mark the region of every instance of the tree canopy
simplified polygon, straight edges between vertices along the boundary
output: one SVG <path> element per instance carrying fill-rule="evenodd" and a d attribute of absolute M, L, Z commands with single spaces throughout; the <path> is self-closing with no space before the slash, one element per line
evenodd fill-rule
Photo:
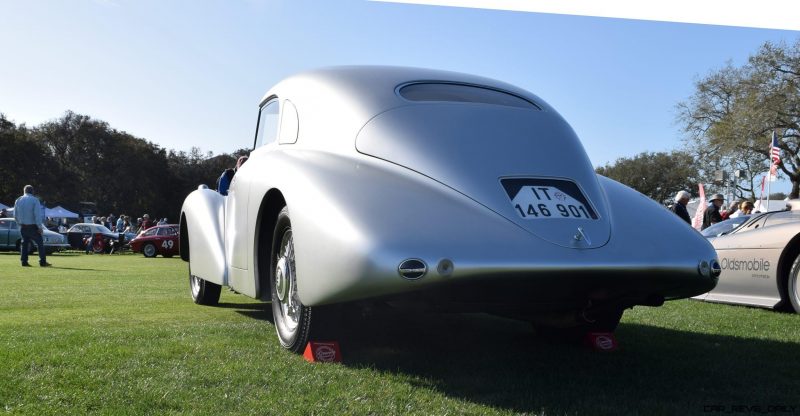
<path fill-rule="evenodd" d="M 691 193 L 696 187 L 699 180 L 699 170 L 694 159 L 689 153 L 679 151 L 671 152 L 644 152 L 630 158 L 618 158 L 615 163 L 596 168 L 596 172 L 629 186 L 660 203 L 666 203 L 672 200 L 678 191 L 683 190 Z"/>
<path fill-rule="evenodd" d="M 736 185 L 737 196 L 756 197 L 755 190 L 761 182 L 759 177 L 769 170 L 770 162 L 769 155 L 772 132 L 777 134 L 782 155 L 778 170 L 792 182 L 791 198 L 797 198 L 800 191 L 800 160 L 797 155 L 800 150 L 800 38 L 793 45 L 766 43 L 743 65 L 737 67 L 730 63 L 719 69 L 715 70 L 696 82 L 694 94 L 686 101 L 678 104 L 678 120 L 687 135 L 686 142 L 688 150 L 704 163 L 704 174 L 714 169 L 739 170 L 745 172 Z"/>
<path fill-rule="evenodd" d="M 164 217 L 177 222 L 182 202 L 186 195 L 202 183 L 213 187 L 223 169 L 234 165 L 237 157 L 247 150 L 214 156 L 211 152 L 204 154 L 196 147 L 189 152 L 168 150 L 146 140 L 112 128 L 105 122 L 68 111 L 61 117 L 32 128 L 23 125 L 17 126 L 0 113 L 0 153 L 4 161 L 0 164 L 0 201 L 10 205 L 21 194 L 24 185 L 33 184 L 38 196 L 50 206 L 59 205 L 77 212 L 81 201 L 96 202 L 100 215 L 125 213 L 134 217 L 147 213 L 155 218 Z"/>

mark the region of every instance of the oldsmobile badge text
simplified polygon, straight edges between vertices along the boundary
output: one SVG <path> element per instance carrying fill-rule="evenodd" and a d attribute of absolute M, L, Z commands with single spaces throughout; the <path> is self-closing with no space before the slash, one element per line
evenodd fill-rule
<path fill-rule="evenodd" d="M 771 265 L 769 261 L 764 259 L 741 260 L 724 258 L 720 261 L 722 270 L 740 271 L 769 272 Z M 769 274 L 762 274 L 754 273 L 751 277 L 763 279 L 769 279 Z"/>

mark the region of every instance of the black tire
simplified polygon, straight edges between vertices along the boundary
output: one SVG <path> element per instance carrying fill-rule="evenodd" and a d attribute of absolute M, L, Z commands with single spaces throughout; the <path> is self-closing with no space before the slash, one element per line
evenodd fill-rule
<path fill-rule="evenodd" d="M 199 277 L 192 275 L 190 269 L 189 277 L 190 289 L 190 293 L 195 304 L 210 306 L 216 306 L 219 302 L 221 291 L 221 285 L 209 282 Z"/>
<path fill-rule="evenodd" d="M 786 290 L 786 294 L 788 298 L 788 303 L 786 299 L 782 303 L 787 306 L 791 306 L 795 313 L 800 313 L 800 255 L 797 256 L 790 270 L 789 276 L 787 280 Z"/>
<path fill-rule="evenodd" d="M 287 350 L 297 353 L 302 353 L 311 335 L 312 308 L 302 305 L 297 294 L 296 286 L 295 261 L 291 223 L 287 206 L 279 212 L 273 234 L 270 256 L 270 277 L 271 303 L 276 331 L 281 345 Z"/>
<path fill-rule="evenodd" d="M 146 243 L 142 248 L 142 252 L 144 256 L 149 258 L 153 258 L 157 256 L 157 249 L 155 245 L 151 243 Z"/>

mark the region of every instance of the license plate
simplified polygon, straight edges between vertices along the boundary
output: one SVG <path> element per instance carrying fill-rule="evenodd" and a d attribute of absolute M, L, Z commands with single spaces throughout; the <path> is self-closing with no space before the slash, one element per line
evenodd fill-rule
<path fill-rule="evenodd" d="M 599 218 L 576 184 L 570 181 L 550 179 L 518 178 L 501 179 L 501 181 L 510 199 L 514 210 L 520 218 L 528 220 L 543 219 L 576 219 L 593 220 Z"/>

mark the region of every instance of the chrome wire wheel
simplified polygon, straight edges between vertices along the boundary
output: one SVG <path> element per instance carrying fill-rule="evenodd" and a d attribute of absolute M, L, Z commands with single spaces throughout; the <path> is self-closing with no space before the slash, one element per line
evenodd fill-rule
<path fill-rule="evenodd" d="M 193 275 L 190 270 L 189 283 L 190 281 L 190 290 L 193 301 L 197 304 L 212 306 L 218 304 L 221 291 L 221 285 L 209 282 L 197 276 Z"/>
<path fill-rule="evenodd" d="M 796 313 L 800 313 L 800 275 L 800 257 L 799 255 L 790 273 L 787 286 L 787 290 L 791 307 Z"/>
<path fill-rule="evenodd" d="M 301 304 L 297 285 L 298 279 L 295 266 L 295 250 L 292 229 L 288 211 L 285 206 L 279 213 L 273 233 L 272 244 L 270 255 L 269 279 L 270 285 L 273 317 L 276 331 L 281 345 L 288 350 L 298 353 L 302 353 L 311 334 L 312 308 Z"/>
<path fill-rule="evenodd" d="M 295 267 L 294 249 L 291 229 L 287 229 L 283 234 L 280 243 L 276 259 L 274 274 L 275 299 L 278 303 L 280 314 L 280 319 L 276 319 L 276 324 L 281 335 L 281 338 L 286 339 L 292 338 L 296 331 L 299 324 L 302 305 L 297 294 Z"/>
<path fill-rule="evenodd" d="M 199 278 L 195 276 L 190 274 L 190 287 L 192 298 L 192 299 L 196 301 L 199 297 L 201 288 L 201 282 Z"/>

